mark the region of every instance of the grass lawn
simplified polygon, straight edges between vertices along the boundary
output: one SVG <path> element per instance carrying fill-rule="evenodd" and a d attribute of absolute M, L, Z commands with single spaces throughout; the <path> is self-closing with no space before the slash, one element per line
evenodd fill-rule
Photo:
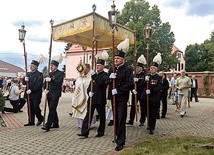
<path fill-rule="evenodd" d="M 171 138 L 161 137 L 147 138 L 138 143 L 132 147 L 130 148 L 125 148 L 117 154 L 122 155 L 214 155 L 214 138 L 203 137 L 193 136 L 182 136 L 180 137 L 169 137 Z"/>

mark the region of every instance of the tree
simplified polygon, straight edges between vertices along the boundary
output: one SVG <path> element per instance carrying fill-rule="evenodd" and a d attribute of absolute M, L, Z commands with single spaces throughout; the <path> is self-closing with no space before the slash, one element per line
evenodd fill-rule
<path fill-rule="evenodd" d="M 65 52 L 70 49 L 70 48 L 72 45 L 72 43 L 67 43 L 64 49 L 65 49 Z"/>
<path fill-rule="evenodd" d="M 185 51 L 186 68 L 186 71 L 190 72 L 190 71 L 194 72 L 201 71 L 206 71 L 207 69 L 207 64 L 206 66 L 208 59 L 207 60 L 208 56 L 208 51 L 205 49 L 204 44 L 198 44 L 196 43 L 192 45 L 188 45 Z"/>
<path fill-rule="evenodd" d="M 214 32 L 212 32 L 211 37 L 211 38 L 204 41 L 204 43 L 200 44 L 194 43 L 196 44 L 191 45 L 191 44 L 187 46 L 186 50 L 185 51 L 186 69 L 186 71 L 198 72 L 201 71 L 213 71 L 214 65 Z"/>
<path fill-rule="evenodd" d="M 176 60 L 175 56 L 171 56 L 171 52 L 172 46 L 175 40 L 174 38 L 174 34 L 171 30 L 171 26 L 168 22 L 164 23 L 163 24 L 160 18 L 160 11 L 156 5 L 155 5 L 151 7 L 150 6 L 148 2 L 143 0 L 131 0 L 125 4 L 123 9 L 120 13 L 119 11 L 118 19 L 118 23 L 136 31 L 136 50 L 137 52 L 136 57 L 133 57 L 134 47 L 130 48 L 129 52 L 126 55 L 126 60 L 128 64 L 133 64 L 140 55 L 143 54 L 146 56 L 146 43 L 144 35 L 144 30 L 145 26 L 149 23 L 152 27 L 153 29 L 153 33 L 150 45 L 149 58 L 149 64 L 150 64 L 154 56 L 159 52 L 162 54 L 163 62 L 161 66 L 160 65 L 160 69 L 164 69 L 167 65 L 169 67 L 175 64 L 176 64 Z"/>
<path fill-rule="evenodd" d="M 45 66 L 42 71 L 44 77 L 47 77 L 48 75 L 48 71 L 47 66 Z"/>
<path fill-rule="evenodd" d="M 2 111 L 4 106 L 5 106 L 5 99 L 3 95 L 1 88 L 0 90 L 0 111 Z"/>
<path fill-rule="evenodd" d="M 213 67 L 214 69 L 214 30 L 211 34 L 211 38 L 205 41 L 204 44 L 205 49 L 209 50 L 208 51 L 209 59 L 208 58 L 209 62 L 208 60 L 209 70 L 212 71 L 214 70 Z"/>
<path fill-rule="evenodd" d="M 72 46 L 72 43 L 67 43 L 64 49 L 65 50 L 64 52 L 65 56 L 67 52 Z M 66 65 L 63 65 L 62 69 L 65 74 L 66 72 Z"/>

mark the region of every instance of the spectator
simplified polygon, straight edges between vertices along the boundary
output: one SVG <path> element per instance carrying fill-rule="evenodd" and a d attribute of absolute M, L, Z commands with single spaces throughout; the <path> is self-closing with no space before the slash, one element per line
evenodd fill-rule
<path fill-rule="evenodd" d="M 194 95 L 195 101 L 195 102 L 199 102 L 197 94 L 198 86 L 198 82 L 195 76 L 196 75 L 192 75 L 191 82 L 192 82 L 191 91 L 190 101 L 191 103 Z"/>

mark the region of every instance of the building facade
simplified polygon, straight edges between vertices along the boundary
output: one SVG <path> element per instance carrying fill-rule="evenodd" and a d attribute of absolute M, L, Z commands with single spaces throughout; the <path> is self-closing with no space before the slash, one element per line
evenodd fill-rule
<path fill-rule="evenodd" d="M 1 60 L 0 61 L 0 77 L 23 77 L 25 75 L 25 71 L 21 68 L 14 65 Z"/>
<path fill-rule="evenodd" d="M 68 49 L 65 53 L 65 78 L 68 79 L 74 79 L 78 77 L 79 75 L 79 74 L 76 68 L 80 62 L 81 60 L 83 64 L 84 63 L 87 63 L 91 65 L 92 63 L 92 49 L 90 48 L 86 48 L 79 45 L 72 45 L 69 50 Z M 98 53 L 102 51 L 100 50 L 94 50 L 94 54 L 96 55 Z"/>
<path fill-rule="evenodd" d="M 178 64 L 177 62 L 176 67 L 174 71 L 172 72 L 178 72 L 182 70 L 185 70 L 185 63 L 184 56 L 183 52 L 174 45 L 173 44 L 172 50 L 172 54 L 176 54 L 176 58 L 178 59 Z"/>

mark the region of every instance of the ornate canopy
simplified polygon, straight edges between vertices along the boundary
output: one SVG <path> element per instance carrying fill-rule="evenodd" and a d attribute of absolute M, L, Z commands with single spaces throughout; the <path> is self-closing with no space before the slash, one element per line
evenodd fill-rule
<path fill-rule="evenodd" d="M 92 12 L 92 13 L 82 16 L 78 18 L 61 23 L 54 26 L 53 27 L 53 39 L 54 41 L 58 41 L 75 44 L 79 44 L 82 46 L 92 47 L 93 43 L 93 36 L 94 36 L 96 43 L 97 48 L 108 48 L 112 47 L 112 35 L 111 28 L 109 25 L 109 20 L 106 18 L 101 16 L 101 15 Z M 116 47 L 119 43 L 127 38 L 129 39 L 129 44 L 132 45 L 134 44 L 134 31 L 122 26 L 118 24 L 117 25 L 117 29 L 114 33 L 114 43 Z"/>

